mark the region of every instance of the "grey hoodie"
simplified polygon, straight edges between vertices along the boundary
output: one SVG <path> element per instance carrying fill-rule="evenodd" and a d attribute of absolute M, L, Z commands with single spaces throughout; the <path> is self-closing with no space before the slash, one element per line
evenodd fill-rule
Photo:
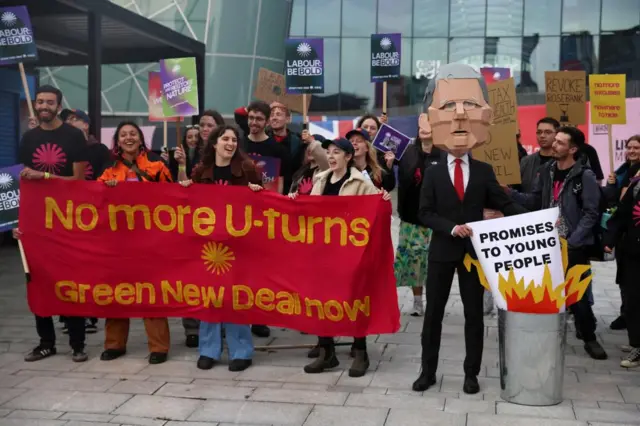
<path fill-rule="evenodd" d="M 583 162 L 578 161 L 569 172 L 558 197 L 558 206 L 560 210 L 561 221 L 566 227 L 567 240 L 569 247 L 574 248 L 586 247 L 594 244 L 593 228 L 599 222 L 599 205 L 601 193 L 594 173 Z M 553 194 L 553 176 L 556 166 L 556 161 L 551 161 L 543 165 L 530 193 L 522 193 L 512 190 L 510 192 L 512 199 L 530 210 L 546 209 L 551 207 Z"/>

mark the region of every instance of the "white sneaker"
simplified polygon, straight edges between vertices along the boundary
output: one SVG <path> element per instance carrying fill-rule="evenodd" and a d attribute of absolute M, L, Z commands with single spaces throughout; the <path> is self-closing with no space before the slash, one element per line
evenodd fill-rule
<path fill-rule="evenodd" d="M 621 345 L 620 348 L 621 351 L 625 353 L 627 353 L 631 352 L 633 348 L 631 346 L 627 345 Z"/>
<path fill-rule="evenodd" d="M 628 368 L 632 368 L 639 367 L 640 365 L 640 348 L 632 348 L 631 352 L 621 361 L 621 367 Z"/>
<path fill-rule="evenodd" d="M 423 300 L 414 300 L 414 303 L 413 308 L 410 315 L 416 317 L 420 317 L 424 315 L 424 307 L 422 301 Z"/>

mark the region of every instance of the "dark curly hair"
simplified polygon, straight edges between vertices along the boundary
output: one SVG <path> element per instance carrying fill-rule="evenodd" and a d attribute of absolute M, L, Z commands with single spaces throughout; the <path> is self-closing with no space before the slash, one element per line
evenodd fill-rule
<path fill-rule="evenodd" d="M 139 126 L 135 122 L 131 121 L 123 121 L 118 124 L 113 139 L 112 155 L 115 160 L 121 157 L 121 150 L 118 144 L 118 136 L 120 131 L 123 127 L 128 125 L 133 127 L 137 130 L 141 143 L 140 148 L 140 152 L 146 152 L 147 148 L 144 137 L 144 134 Z"/>
<path fill-rule="evenodd" d="M 237 127 L 228 124 L 224 124 L 217 127 L 210 135 L 208 140 L 204 145 L 201 152 L 202 159 L 198 165 L 194 169 L 192 173 L 192 179 L 197 182 L 201 177 L 205 170 L 215 167 L 215 162 L 216 156 L 215 147 L 218 143 L 218 139 L 223 136 L 226 131 L 231 130 L 238 139 L 238 145 L 232 157 L 231 162 L 233 163 L 251 161 L 250 157 L 240 149 L 240 133 Z"/>

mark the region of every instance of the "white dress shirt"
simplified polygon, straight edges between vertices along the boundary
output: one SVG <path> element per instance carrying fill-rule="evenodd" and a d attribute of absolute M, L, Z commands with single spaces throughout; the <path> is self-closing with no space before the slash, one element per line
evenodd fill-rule
<path fill-rule="evenodd" d="M 466 192 L 469 180 L 469 158 L 468 154 L 466 154 L 460 158 L 462 160 L 461 165 L 463 176 L 464 188 Z M 452 184 L 454 184 L 455 188 L 455 179 L 454 181 L 456 162 L 455 164 L 456 157 L 448 153 L 447 157 L 447 161 L 448 169 Z"/>

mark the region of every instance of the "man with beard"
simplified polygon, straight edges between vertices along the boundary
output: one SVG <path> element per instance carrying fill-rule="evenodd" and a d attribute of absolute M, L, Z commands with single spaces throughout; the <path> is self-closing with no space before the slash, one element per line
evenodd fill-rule
<path fill-rule="evenodd" d="M 59 90 L 51 86 L 46 85 L 39 88 L 36 93 L 35 108 L 39 125 L 23 134 L 19 152 L 19 161 L 25 166 L 20 176 L 25 179 L 47 179 L 84 180 L 87 163 L 87 145 L 83 132 L 62 121 L 58 116 L 61 108 L 62 94 Z M 36 316 L 36 327 L 41 343 L 25 356 L 25 361 L 30 362 L 41 360 L 56 354 L 55 343 L 56 339 L 53 318 Z M 89 358 L 84 351 L 85 343 L 85 317 L 66 317 L 66 324 L 68 328 L 70 345 L 73 351 L 72 358 L 74 362 L 84 362 Z M 21 233 L 18 227 L 13 233 L 15 238 L 20 238 Z"/>
<path fill-rule="evenodd" d="M 247 134 L 245 144 L 247 154 L 254 156 L 259 156 L 263 158 L 271 158 L 280 160 L 280 171 L 279 175 L 281 182 L 282 194 L 287 194 L 291 185 L 292 176 L 291 165 L 291 158 L 289 150 L 283 145 L 277 142 L 265 132 L 267 121 L 271 115 L 271 109 L 269 105 L 262 101 L 252 102 L 247 108 L 248 124 L 249 133 Z M 265 325 L 252 325 L 251 329 L 253 334 L 259 337 L 270 337 L 270 329 Z"/>

